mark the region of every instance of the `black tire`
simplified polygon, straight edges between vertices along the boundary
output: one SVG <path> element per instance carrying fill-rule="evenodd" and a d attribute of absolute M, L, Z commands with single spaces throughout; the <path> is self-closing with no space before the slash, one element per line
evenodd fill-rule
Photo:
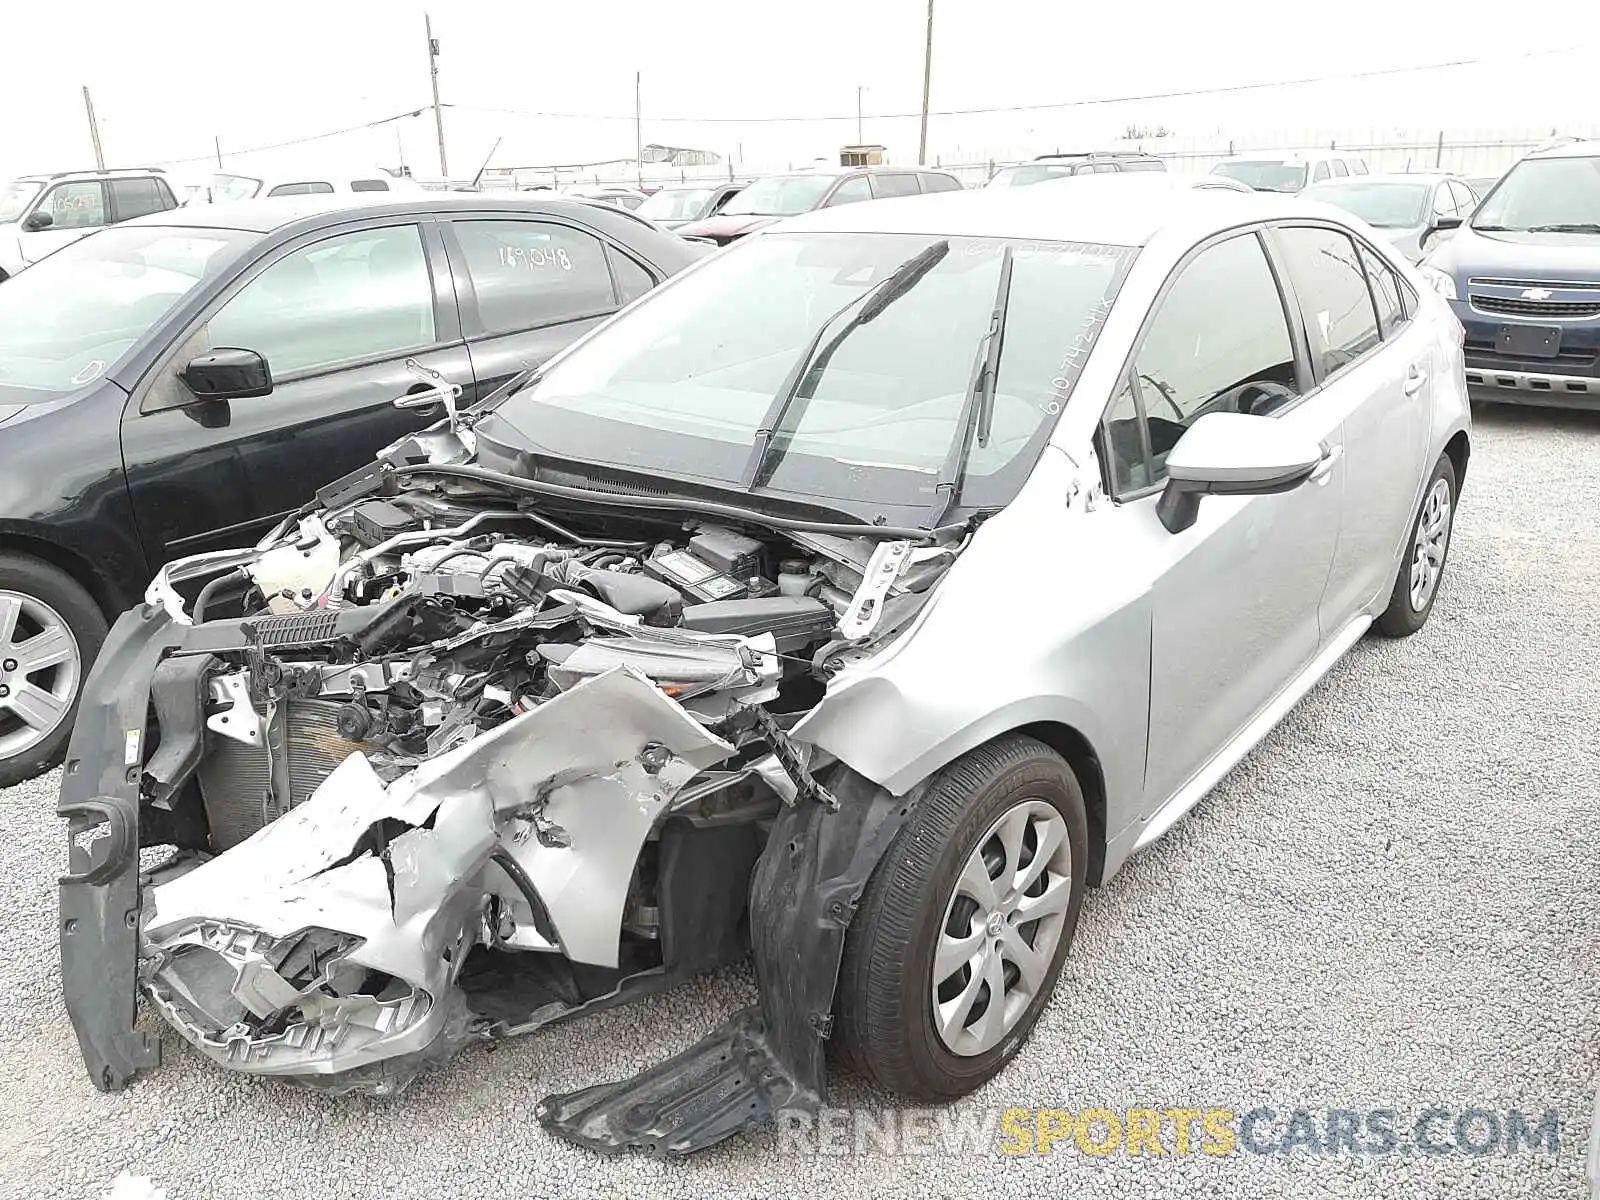
<path fill-rule="evenodd" d="M 1054 988 L 1074 932 L 1084 892 L 1088 824 L 1081 787 L 1068 764 L 1044 744 L 1024 735 L 1007 735 L 964 755 L 939 773 L 873 875 L 847 935 L 839 981 L 835 1043 L 841 1059 L 854 1070 L 888 1090 L 913 1099 L 940 1103 L 969 1093 L 997 1074 L 1022 1046 Z M 1016 1023 L 991 1050 L 967 1057 L 950 1052 L 935 1029 L 931 1010 L 933 957 L 949 899 L 964 864 L 993 822 L 1023 799 L 1045 801 L 1063 816 L 1071 852 L 1071 892 L 1059 941 L 1041 986 Z"/>
<path fill-rule="evenodd" d="M 1438 595 L 1448 561 L 1449 544 L 1453 534 L 1458 487 L 1454 465 L 1448 455 L 1441 455 L 1428 481 L 1411 526 L 1388 606 L 1375 623 L 1376 630 L 1385 637 L 1397 638 L 1411 636 L 1425 625 Z M 1410 578 L 1416 553 L 1417 535 L 1428 497 L 1440 480 L 1446 481 L 1449 491 L 1450 514 L 1443 547 L 1444 555 L 1439 568 L 1440 574 L 1425 603 L 1418 609 L 1412 602 Z"/>
<path fill-rule="evenodd" d="M 55 611 L 76 640 L 79 659 L 79 689 L 74 691 L 68 714 L 47 737 L 22 750 L 7 756 L 0 750 L 0 788 L 9 787 L 38 776 L 62 762 L 72 730 L 81 683 L 91 667 L 105 639 L 109 627 L 102 613 L 86 590 L 60 569 L 36 559 L 9 553 L 0 553 L 0 592 L 12 592 L 35 598 Z M 16 719 L 8 712 L 0 709 L 0 737 L 16 726 Z"/>

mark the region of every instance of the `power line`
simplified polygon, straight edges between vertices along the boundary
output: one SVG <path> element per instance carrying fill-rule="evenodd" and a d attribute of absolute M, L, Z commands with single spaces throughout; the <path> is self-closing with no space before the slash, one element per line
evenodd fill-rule
<path fill-rule="evenodd" d="M 414 110 L 343 128 L 305 136 L 279 142 L 229 150 L 229 155 L 240 155 L 281 149 L 379 127 L 401 120 L 420 116 L 425 109 Z M 199 162 L 208 162 L 213 159 L 210 153 L 195 156 L 154 161 L 156 165 L 182 165 Z"/>
<path fill-rule="evenodd" d="M 1429 64 L 1200 88 L 1032 104 L 990 106 L 929 111 L 931 116 L 946 117 L 1057 110 L 1138 102 L 1188 98 L 1413 74 L 1580 52 L 1584 47 L 1570 46 L 1526 52 L 1518 55 L 1455 60 Z M 239 155 L 283 149 L 375 128 L 422 115 L 423 107 L 362 123 L 268 144 L 228 150 L 230 154 Z M 663 123 L 743 125 L 844 121 L 857 121 L 857 113 L 800 116 L 722 117 L 652 116 L 652 121 Z M 541 118 L 595 121 L 635 121 L 635 114 L 604 114 L 530 110 L 468 104 L 443 103 L 442 107 L 467 109 L 472 111 Z M 181 165 L 212 161 L 212 153 L 154 161 L 160 165 Z M 864 114 L 872 119 L 914 119 L 922 116 L 919 111 Z"/>
<path fill-rule="evenodd" d="M 1518 55 L 1454 60 L 1416 66 L 1395 67 L 1290 79 L 1044 103 L 990 106 L 930 111 L 930 116 L 966 116 L 1067 109 L 1125 103 L 1200 97 L 1430 72 L 1584 51 L 1581 45 L 1531 51 Z M 856 121 L 856 113 L 734 118 L 724 117 L 651 116 L 653 122 L 738 125 L 843 121 Z M 600 121 L 633 121 L 632 115 L 532 110 L 465 104 L 446 104 L 475 111 L 543 118 Z M 922 117 L 919 111 L 864 114 L 874 119 L 909 119 Z"/>

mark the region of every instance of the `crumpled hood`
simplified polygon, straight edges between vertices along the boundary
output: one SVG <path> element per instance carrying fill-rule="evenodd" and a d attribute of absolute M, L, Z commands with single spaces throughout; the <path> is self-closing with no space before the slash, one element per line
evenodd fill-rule
<path fill-rule="evenodd" d="M 1600 236 L 1562 233 L 1480 233 L 1464 224 L 1455 236 L 1431 249 L 1425 258 L 1426 264 L 1454 275 L 1463 283 L 1470 277 L 1493 277 L 1543 282 L 1562 281 L 1589 283 L 1600 281 Z"/>
<path fill-rule="evenodd" d="M 781 218 L 759 215 L 720 215 L 680 226 L 675 231 L 682 237 L 705 237 L 723 241 L 734 239 L 777 222 Z"/>

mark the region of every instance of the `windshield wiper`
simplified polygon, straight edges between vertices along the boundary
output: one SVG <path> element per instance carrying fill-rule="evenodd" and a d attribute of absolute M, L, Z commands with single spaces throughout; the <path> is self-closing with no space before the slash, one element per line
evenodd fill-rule
<path fill-rule="evenodd" d="M 1600 223 L 1552 223 L 1532 226 L 1528 228 L 1527 232 L 1559 232 L 1582 233 L 1600 233 Z"/>
<path fill-rule="evenodd" d="M 852 298 L 824 320 L 789 372 L 758 425 L 741 483 L 750 490 L 764 482 L 776 460 L 772 452 L 776 433 L 798 399 L 809 403 L 823 372 L 842 343 L 854 331 L 879 316 L 889 305 L 909 291 L 946 256 L 949 250 L 949 240 L 941 240 L 930 245 L 860 296 Z M 823 340 L 835 322 L 859 305 L 859 311 L 824 348 Z M 796 420 L 803 419 L 805 407 L 802 403 Z"/>
<path fill-rule="evenodd" d="M 980 448 L 988 446 L 998 368 L 1009 301 L 1014 259 L 1012 246 L 1008 244 L 1003 251 L 989 327 L 978 344 L 973 371 L 960 416 L 960 426 L 938 475 L 927 525 L 931 529 L 939 526 L 948 512 L 960 499 L 961 484 L 974 440 Z"/>

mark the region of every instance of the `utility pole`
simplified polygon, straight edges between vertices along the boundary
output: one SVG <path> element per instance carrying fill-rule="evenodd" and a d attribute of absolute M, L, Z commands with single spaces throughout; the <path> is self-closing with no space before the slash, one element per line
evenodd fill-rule
<path fill-rule="evenodd" d="M 425 12 L 425 28 L 428 46 L 433 107 L 437 135 L 441 176 L 447 184 L 449 180 L 444 130 L 442 119 L 442 108 L 439 96 L 438 69 L 439 43 L 431 34 L 431 18 Z"/>
<path fill-rule="evenodd" d="M 93 146 L 97 170 L 105 171 L 105 163 L 99 130 L 92 101 L 88 87 L 84 85 L 82 90 Z"/>
<path fill-rule="evenodd" d="M 927 132 L 930 96 L 934 14 L 934 0 L 928 0 L 928 9 L 925 53 L 924 76 L 919 144 L 918 165 L 926 165 Z"/>
<path fill-rule="evenodd" d="M 641 101 L 642 73 L 636 70 L 635 109 L 636 155 L 636 181 L 642 191 L 642 106 Z"/>
<path fill-rule="evenodd" d="M 220 135 L 214 135 L 214 146 L 217 166 L 220 171 L 223 167 L 222 153 L 220 147 Z"/>
<path fill-rule="evenodd" d="M 862 95 L 865 89 L 862 85 L 858 85 L 857 90 L 858 130 L 857 145 L 864 144 L 862 106 Z"/>

